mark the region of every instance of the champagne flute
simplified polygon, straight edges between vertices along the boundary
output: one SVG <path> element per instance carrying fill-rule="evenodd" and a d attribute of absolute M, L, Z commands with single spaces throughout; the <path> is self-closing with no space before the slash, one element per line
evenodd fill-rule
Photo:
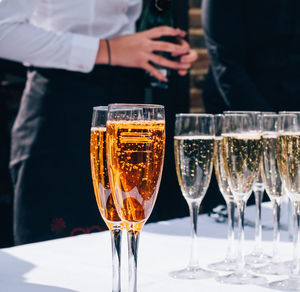
<path fill-rule="evenodd" d="M 222 271 L 234 271 L 237 267 L 237 260 L 234 245 L 234 223 L 235 203 L 233 195 L 228 184 L 228 180 L 225 173 L 223 158 L 222 153 L 222 141 L 223 139 L 222 134 L 222 130 L 224 119 L 224 115 L 220 114 L 214 115 L 215 127 L 215 144 L 216 152 L 214 160 L 214 167 L 216 178 L 218 183 L 219 189 L 226 203 L 228 216 L 227 217 L 228 226 L 227 239 L 227 252 L 224 260 L 211 264 L 208 266 L 210 269 Z"/>
<path fill-rule="evenodd" d="M 108 176 L 106 154 L 106 125 L 108 106 L 99 106 L 93 108 L 92 123 L 90 139 L 90 157 L 92 177 L 95 196 L 99 211 L 106 224 L 109 229 L 111 237 L 112 255 L 112 291 L 117 292 L 121 291 L 120 279 L 121 243 L 123 224 L 116 210 L 113 200 L 110 186 Z"/>
<path fill-rule="evenodd" d="M 252 269 L 257 273 L 260 273 L 272 275 L 279 275 L 286 274 L 288 271 L 287 266 L 281 263 L 278 252 L 279 251 L 280 233 L 280 207 L 283 200 L 283 187 L 281 178 L 280 178 L 278 161 L 276 157 L 276 148 L 278 133 L 278 129 L 279 115 L 274 114 L 272 115 L 262 115 L 263 159 L 263 179 L 266 191 L 273 205 L 273 214 L 274 218 L 273 223 L 273 255 L 270 263 L 261 267 Z"/>
<path fill-rule="evenodd" d="M 245 269 L 244 242 L 244 213 L 247 201 L 252 192 L 255 179 L 259 170 L 262 148 L 262 142 L 260 130 L 260 123 L 258 123 L 249 114 L 225 114 L 224 118 L 223 133 L 223 148 L 222 150 L 224 165 L 230 189 L 233 194 L 237 206 L 239 218 L 238 229 L 238 267 L 236 271 L 228 275 L 218 277 L 217 280 L 224 283 L 239 284 L 265 284 L 265 279 L 250 273 Z"/>
<path fill-rule="evenodd" d="M 154 206 L 159 188 L 163 168 L 165 143 L 165 116 L 164 107 L 159 105 L 125 104 L 110 104 L 108 107 L 107 130 L 107 152 L 109 175 L 109 179 L 118 214 L 122 220 L 127 232 L 128 248 L 128 292 L 137 292 L 137 267 L 138 245 L 140 231 L 150 215 Z"/>
<path fill-rule="evenodd" d="M 189 263 L 187 267 L 181 270 L 170 272 L 170 276 L 174 278 L 187 279 L 200 279 L 214 276 L 215 273 L 201 268 L 198 262 L 197 249 L 197 223 L 199 208 L 209 185 L 213 166 L 214 150 L 214 119 L 213 115 L 207 114 L 177 114 L 175 124 L 175 134 L 174 141 L 176 169 L 179 183 L 183 195 L 186 200 L 189 207 L 191 219 L 191 250 Z"/>
<path fill-rule="evenodd" d="M 253 190 L 255 201 L 256 214 L 255 221 L 255 234 L 254 247 L 252 251 L 246 257 L 246 263 L 254 267 L 258 265 L 264 264 L 270 260 L 270 256 L 264 253 L 262 249 L 262 224 L 261 220 L 262 210 L 261 206 L 262 204 L 264 192 L 264 187 L 262 177 L 262 158 L 261 160 L 258 172 L 253 186 Z M 275 112 L 246 111 L 225 111 L 224 114 L 236 113 L 237 114 L 248 114 L 255 123 L 260 123 L 261 115 L 275 114 Z"/>
<path fill-rule="evenodd" d="M 300 182 L 300 135 L 300 112 L 286 112 L 280 113 L 279 126 L 279 134 L 277 140 L 277 156 L 280 176 L 283 182 L 284 187 L 292 203 L 293 209 L 293 222 L 294 226 L 293 231 L 293 267 L 290 275 L 288 279 L 270 283 L 270 287 L 277 289 L 286 290 L 300 291 L 300 263 L 299 259 L 300 237 Z"/>

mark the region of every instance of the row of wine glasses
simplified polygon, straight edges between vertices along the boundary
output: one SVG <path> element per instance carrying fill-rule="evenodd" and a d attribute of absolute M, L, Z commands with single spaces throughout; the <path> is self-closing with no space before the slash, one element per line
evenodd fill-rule
<path fill-rule="evenodd" d="M 283 194 L 287 194 L 293 203 L 294 219 L 294 256 L 292 273 L 288 280 L 270 283 L 271 287 L 300 290 L 299 240 L 300 208 L 300 170 L 300 142 L 300 113 L 282 112 L 278 115 L 274 113 L 261 113 L 229 112 L 222 115 L 196 114 L 177 114 L 176 119 L 174 143 L 177 175 L 182 192 L 189 206 L 191 216 L 192 244 L 189 264 L 184 270 L 170 272 L 171 277 L 195 279 L 217 276 L 212 270 L 232 271 L 228 275 L 218 276 L 218 280 L 225 283 L 242 283 L 262 284 L 267 280 L 259 274 L 271 271 L 275 274 L 282 274 L 284 267 L 278 258 L 279 238 L 279 210 Z M 128 292 L 137 291 L 137 256 L 139 235 L 153 208 L 158 191 L 163 167 L 165 136 L 165 122 L 164 107 L 156 105 L 114 104 L 105 107 L 94 107 L 91 132 L 91 168 L 96 199 L 100 212 L 110 231 L 112 244 L 112 291 L 121 291 L 120 280 L 120 251 L 122 230 L 126 229 L 128 244 Z M 229 246 L 227 255 L 224 261 L 210 265 L 210 270 L 200 267 L 197 254 L 197 222 L 199 207 L 208 188 L 214 164 L 215 171 L 220 190 L 226 201 L 228 212 L 228 236 Z M 243 248 L 244 234 L 244 213 L 247 201 L 255 186 L 260 184 L 259 175 L 263 177 L 263 184 L 274 206 L 274 244 L 272 260 L 252 272 L 247 269 Z M 235 204 L 239 213 L 237 258 L 235 257 L 233 223 Z M 261 235 L 258 227 L 258 243 L 261 239 Z M 256 221 L 260 224 L 260 213 Z"/>
<path fill-rule="evenodd" d="M 200 204 L 208 188 L 212 172 L 214 159 L 215 163 L 216 174 L 222 194 L 223 194 L 229 210 L 229 239 L 233 241 L 232 213 L 236 203 L 239 213 L 239 230 L 238 235 L 239 243 L 238 254 L 239 262 L 232 261 L 235 267 L 232 273 L 222 278 L 223 282 L 239 283 L 254 278 L 259 282 L 260 278 L 245 271 L 245 260 L 243 250 L 244 231 L 243 220 L 246 203 L 253 189 L 253 185 L 259 169 L 262 148 L 261 141 L 258 116 L 253 116 L 235 113 L 237 114 L 226 114 L 226 119 L 223 120 L 208 114 L 177 114 L 176 119 L 174 144 L 175 142 L 175 156 L 178 178 L 181 189 L 190 209 L 192 228 L 192 244 L 190 264 L 183 270 L 171 272 L 171 276 L 177 278 L 187 278 L 196 279 L 209 277 L 213 275 L 211 271 L 200 268 L 195 253 L 195 246 L 197 226 L 197 217 Z M 231 265 L 232 250 L 224 262 L 216 263 L 215 267 Z M 217 128 L 217 138 L 215 133 Z M 217 152 L 215 160 L 215 152 Z"/>
<path fill-rule="evenodd" d="M 222 115 L 196 114 L 177 114 L 176 119 L 174 143 L 175 147 L 175 156 L 178 179 L 183 194 L 189 206 L 192 225 L 192 244 L 190 262 L 186 269 L 169 273 L 172 277 L 195 279 L 210 277 L 214 275 L 211 271 L 200 268 L 196 254 L 197 218 L 199 207 L 208 187 L 212 171 L 213 162 L 220 191 L 226 201 L 228 213 L 228 252 L 224 261 L 212 264 L 208 268 L 215 270 L 232 271 L 228 274 L 216 278 L 224 283 L 246 284 L 266 284 L 266 279 L 260 274 L 284 275 L 288 273 L 289 266 L 282 264 L 278 256 L 279 245 L 280 207 L 284 194 L 288 195 L 294 207 L 294 242 L 293 246 L 294 264 L 290 278 L 284 281 L 271 283 L 270 286 L 277 287 L 281 289 L 300 289 L 299 248 L 300 182 L 300 170 L 300 142 L 300 113 L 282 112 L 278 114 L 270 112 L 227 112 Z M 273 241 L 273 253 L 272 257 L 265 255 L 261 252 L 261 208 L 262 194 L 264 187 L 273 205 L 274 222 Z M 243 249 L 244 233 L 244 213 L 247 201 L 253 190 L 256 195 L 257 218 L 256 223 L 256 245 L 253 252 L 245 258 Z M 238 211 L 238 242 L 237 257 L 233 246 L 234 237 L 233 223 L 235 204 Z M 246 258 L 250 264 L 251 270 L 246 267 Z"/>
<path fill-rule="evenodd" d="M 95 195 L 100 213 L 110 231 L 112 246 L 112 292 L 121 291 L 120 261 L 121 257 L 121 237 L 123 228 L 126 229 L 128 244 L 128 292 L 137 292 L 137 266 L 138 244 L 140 232 L 151 213 L 155 203 L 160 183 L 163 166 L 165 142 L 165 118 L 164 107 L 159 105 L 125 104 L 112 104 L 107 107 L 100 106 L 93 109 L 92 123 L 90 141 L 90 156 L 92 176 Z"/>

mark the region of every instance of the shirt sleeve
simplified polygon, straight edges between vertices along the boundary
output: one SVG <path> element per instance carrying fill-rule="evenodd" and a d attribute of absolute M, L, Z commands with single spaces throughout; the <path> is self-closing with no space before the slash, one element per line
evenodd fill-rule
<path fill-rule="evenodd" d="M 245 110 L 271 110 L 271 106 L 257 88 L 248 72 L 245 64 L 246 60 L 245 33 L 243 14 L 243 1 L 239 0 L 222 1 L 218 0 L 202 0 L 202 20 L 206 44 L 209 52 L 211 63 L 212 72 L 219 91 L 228 107 L 232 109 Z"/>
<path fill-rule="evenodd" d="M 93 69 L 99 45 L 99 38 L 71 33 L 59 33 L 42 29 L 30 23 L 29 20 L 34 7 L 34 1 L 14 0 L 0 0 L 0 58 L 12 60 L 40 67 L 63 69 L 72 71 L 89 72 Z M 24 2 L 28 5 L 25 7 Z"/>

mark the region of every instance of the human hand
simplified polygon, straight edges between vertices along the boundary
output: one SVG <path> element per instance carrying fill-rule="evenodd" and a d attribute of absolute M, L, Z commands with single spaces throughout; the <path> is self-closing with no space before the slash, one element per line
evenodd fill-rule
<path fill-rule="evenodd" d="M 194 50 L 189 50 L 189 52 L 183 55 L 172 54 L 173 57 L 177 57 L 179 58 L 179 62 L 185 64 L 189 64 L 191 68 L 192 63 L 196 61 L 198 58 L 198 53 Z M 186 69 L 179 69 L 178 72 L 179 75 L 183 76 L 187 74 L 188 72 L 188 70 Z M 185 45 L 185 46 L 189 46 L 189 44 L 183 39 L 179 39 L 179 42 Z"/>
<path fill-rule="evenodd" d="M 110 40 L 111 65 L 142 68 L 158 79 L 165 82 L 167 81 L 166 77 L 157 70 L 151 63 L 164 67 L 170 68 L 178 71 L 179 74 L 184 75 L 190 67 L 193 59 L 194 61 L 194 54 L 191 55 L 190 47 L 187 42 L 181 40 L 178 44 L 157 40 L 158 39 L 164 36 L 170 36 L 177 37 L 181 39 L 187 34 L 184 31 L 166 26 L 162 26 L 151 29 L 130 35 L 123 36 Z M 105 42 L 101 41 L 96 61 L 97 64 L 107 64 L 108 59 L 107 50 Z M 159 55 L 155 54 L 156 51 L 167 52 L 174 56 L 180 56 L 179 61 L 171 60 Z"/>

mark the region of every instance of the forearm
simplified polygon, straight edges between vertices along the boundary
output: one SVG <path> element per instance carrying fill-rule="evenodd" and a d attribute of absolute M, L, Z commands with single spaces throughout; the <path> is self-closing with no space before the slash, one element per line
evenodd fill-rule
<path fill-rule="evenodd" d="M 40 67 L 56 68 L 76 71 L 87 72 L 91 71 L 94 65 L 99 45 L 99 41 L 97 38 L 69 33 L 58 33 L 42 29 L 32 25 L 29 21 L 29 15 L 27 15 L 25 9 L 17 11 L 15 7 L 16 3 L 12 1 L 5 1 L 0 4 L 0 58 L 21 62 Z"/>

